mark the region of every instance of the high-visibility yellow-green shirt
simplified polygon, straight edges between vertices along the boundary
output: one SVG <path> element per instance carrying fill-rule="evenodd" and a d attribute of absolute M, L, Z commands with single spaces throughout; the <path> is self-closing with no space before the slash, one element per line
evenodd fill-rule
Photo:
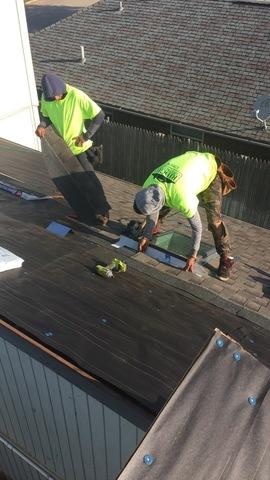
<path fill-rule="evenodd" d="M 158 185 L 163 189 L 165 196 L 165 205 L 181 212 L 186 218 L 192 218 L 196 212 L 199 202 L 197 195 L 207 189 L 217 174 L 217 165 L 214 154 L 206 153 L 202 153 L 194 151 L 189 151 L 184 154 L 171 159 L 155 169 L 146 180 L 143 186 L 145 188 L 151 185 Z"/>
<path fill-rule="evenodd" d="M 86 132 L 84 121 L 89 119 L 91 120 L 101 111 L 100 107 L 83 92 L 76 88 L 66 84 L 67 94 L 62 100 L 46 101 L 42 96 L 41 103 L 41 112 L 44 117 L 48 117 L 60 135 L 66 143 L 74 155 L 77 155 L 85 151 L 90 148 L 93 142 L 89 139 L 80 147 L 75 145 L 75 139 L 81 134 Z"/>

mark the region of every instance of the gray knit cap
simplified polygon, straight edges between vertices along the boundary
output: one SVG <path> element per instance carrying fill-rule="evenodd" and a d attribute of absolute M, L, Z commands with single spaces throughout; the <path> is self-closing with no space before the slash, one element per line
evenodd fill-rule
<path fill-rule="evenodd" d="M 165 196 L 162 188 L 156 185 L 151 186 L 143 189 L 138 192 L 135 197 L 135 204 L 142 214 L 148 215 L 152 215 L 152 214 L 160 211 L 163 206 L 165 202 Z"/>

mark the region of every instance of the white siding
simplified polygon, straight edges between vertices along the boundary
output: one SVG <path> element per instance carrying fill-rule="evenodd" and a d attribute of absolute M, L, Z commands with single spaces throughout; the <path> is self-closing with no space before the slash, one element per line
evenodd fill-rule
<path fill-rule="evenodd" d="M 108 407 L 108 397 L 106 404 L 89 394 L 29 355 L 0 337 L 0 436 L 27 457 L 57 480 L 114 480 L 120 472 L 143 436 L 147 426 L 138 425 L 134 414 L 134 423 L 126 418 L 125 415 L 132 407 L 123 405 L 126 412 L 122 412 L 122 407 L 115 411 L 113 404 Z M 13 480 L 39 479 L 40 475 L 14 452 L 10 452 L 0 441 L 0 469 Z M 127 417 L 133 418 L 132 414 Z"/>
<path fill-rule="evenodd" d="M 2 2 L 1 6 L 0 23 L 0 103 L 0 137 L 28 147 L 33 149 L 40 150 L 40 142 L 34 132 L 39 122 L 38 109 L 38 100 L 34 76 L 25 12 L 24 4 L 23 0 L 9 0 Z"/>

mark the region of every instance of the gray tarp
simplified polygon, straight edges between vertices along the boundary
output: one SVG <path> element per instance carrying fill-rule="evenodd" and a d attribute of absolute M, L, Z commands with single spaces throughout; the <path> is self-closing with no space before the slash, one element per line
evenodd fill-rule
<path fill-rule="evenodd" d="M 118 479 L 123 480 L 256 480 L 268 480 L 270 476 L 270 396 L 269 392 L 270 378 L 270 370 L 243 349 L 240 345 L 217 330 L 207 346 L 159 415 L 150 430 Z"/>

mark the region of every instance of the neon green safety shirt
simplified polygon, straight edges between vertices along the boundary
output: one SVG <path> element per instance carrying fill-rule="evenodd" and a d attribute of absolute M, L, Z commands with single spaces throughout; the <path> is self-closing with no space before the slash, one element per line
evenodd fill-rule
<path fill-rule="evenodd" d="M 151 185 L 158 185 L 163 189 L 165 196 L 165 205 L 181 212 L 186 218 L 192 218 L 196 212 L 199 202 L 197 195 L 208 187 L 215 177 L 217 173 L 217 164 L 214 155 L 207 153 L 202 153 L 194 151 L 189 151 L 184 154 L 169 160 L 154 170 L 146 180 L 143 186 L 145 188 Z"/>
<path fill-rule="evenodd" d="M 90 148 L 93 142 L 89 139 L 80 147 L 75 145 L 75 138 L 86 132 L 85 123 L 84 125 L 85 120 L 91 120 L 101 111 L 100 107 L 83 92 L 76 88 L 66 84 L 67 95 L 62 100 L 50 101 L 46 101 L 42 96 L 41 103 L 41 112 L 44 117 L 49 117 L 52 123 L 75 156 L 85 151 Z"/>

